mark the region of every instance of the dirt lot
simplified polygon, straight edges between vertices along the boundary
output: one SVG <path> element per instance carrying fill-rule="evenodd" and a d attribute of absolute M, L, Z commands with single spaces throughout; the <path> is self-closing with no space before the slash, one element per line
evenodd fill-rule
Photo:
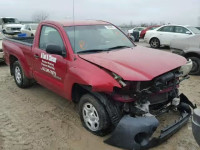
<path fill-rule="evenodd" d="M 77 111 L 77 107 L 72 103 L 37 84 L 28 89 L 21 89 L 17 87 L 9 73 L 9 68 L 4 64 L 0 64 L 0 149 L 11 150 L 33 149 L 38 150 L 95 150 L 117 150 L 117 148 L 104 144 L 103 141 L 107 137 L 98 137 L 91 134 L 82 127 Z M 191 122 L 190 122 L 171 138 L 161 145 L 152 149 L 155 150 L 165 149 L 176 150 L 198 150 L 199 148 L 193 137 L 191 127 Z M 181 92 L 183 92 L 194 102 L 199 106 L 200 106 L 199 96 L 200 98 L 200 77 L 193 76 L 181 85 Z"/>

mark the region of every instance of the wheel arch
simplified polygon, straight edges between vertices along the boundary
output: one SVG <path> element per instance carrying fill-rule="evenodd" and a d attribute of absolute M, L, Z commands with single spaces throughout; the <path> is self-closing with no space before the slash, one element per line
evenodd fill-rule
<path fill-rule="evenodd" d="M 189 52 L 185 54 L 184 57 L 188 58 L 189 57 L 196 57 L 200 59 L 200 54 L 199 54 L 195 52 Z"/>
<path fill-rule="evenodd" d="M 121 111 L 120 113 L 120 108 L 118 106 L 115 101 L 109 99 L 109 98 L 105 93 L 97 92 L 92 91 L 92 87 L 90 86 L 85 85 L 81 85 L 76 83 L 76 84 L 73 85 L 72 90 L 72 100 L 73 102 L 78 103 L 82 95 L 89 93 L 90 94 L 97 98 L 104 106 L 110 118 L 111 122 L 114 126 L 117 125 L 120 120 L 122 116 Z"/>
<path fill-rule="evenodd" d="M 150 38 L 149 43 L 150 45 L 151 40 L 155 38 L 159 40 L 159 41 L 161 40 L 157 37 L 154 36 Z"/>
<path fill-rule="evenodd" d="M 12 55 L 10 55 L 9 58 L 10 70 L 10 74 L 13 75 L 14 75 L 13 68 L 14 61 L 15 62 L 19 60 L 16 56 Z"/>

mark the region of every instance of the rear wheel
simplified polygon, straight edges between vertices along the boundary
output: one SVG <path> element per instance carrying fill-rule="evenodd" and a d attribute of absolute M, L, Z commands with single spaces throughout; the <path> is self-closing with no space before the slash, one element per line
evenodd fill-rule
<path fill-rule="evenodd" d="M 189 74 L 192 75 L 200 75 L 200 58 L 196 57 L 188 57 L 188 59 L 191 59 L 193 63 L 193 66 Z"/>
<path fill-rule="evenodd" d="M 17 62 L 14 62 L 13 67 L 14 71 L 13 69 L 15 82 L 16 83 L 18 87 L 23 88 L 30 87 L 31 85 L 31 80 L 26 77 L 20 64 L 19 61 L 15 61 Z"/>
<path fill-rule="evenodd" d="M 150 41 L 150 46 L 153 48 L 159 48 L 160 46 L 160 42 L 158 38 L 152 38 Z"/>
<path fill-rule="evenodd" d="M 110 123 L 108 115 L 102 103 L 100 103 L 98 99 L 95 97 L 89 94 L 86 94 L 82 96 L 79 103 L 79 112 L 82 123 L 85 128 L 94 134 L 101 136 L 106 135 L 104 134 L 108 133 L 108 129 L 110 125 Z"/>

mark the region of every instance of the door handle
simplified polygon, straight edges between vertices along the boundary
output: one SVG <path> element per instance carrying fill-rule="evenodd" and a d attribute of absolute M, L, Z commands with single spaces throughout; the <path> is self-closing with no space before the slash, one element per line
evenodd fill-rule
<path fill-rule="evenodd" d="M 37 60 L 39 57 L 39 55 L 38 54 L 34 54 L 34 56 Z"/>

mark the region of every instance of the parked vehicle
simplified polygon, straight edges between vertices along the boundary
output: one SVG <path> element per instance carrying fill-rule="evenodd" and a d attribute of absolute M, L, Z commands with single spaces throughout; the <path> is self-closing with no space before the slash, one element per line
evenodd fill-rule
<path fill-rule="evenodd" d="M 200 30 L 200 27 L 196 27 L 196 28 Z"/>
<path fill-rule="evenodd" d="M 191 59 L 193 63 L 193 66 L 191 71 L 190 74 L 195 75 L 200 75 L 200 35 L 195 35 L 190 37 L 182 39 L 176 39 L 172 41 L 170 45 L 171 49 L 172 52 L 183 56 L 187 58 L 187 59 Z"/>
<path fill-rule="evenodd" d="M 128 33 L 132 34 L 134 31 L 138 31 L 139 33 L 139 37 L 141 32 L 144 28 L 145 30 L 145 27 L 135 27 L 135 28 L 128 30 Z"/>
<path fill-rule="evenodd" d="M 152 48 L 159 48 L 161 46 L 170 46 L 170 42 L 175 39 L 180 38 L 184 38 L 192 36 L 198 34 L 200 34 L 200 32 L 197 28 L 190 26 L 172 25 L 164 25 L 154 30 L 148 31 L 147 32 L 144 38 L 145 42 L 149 43 Z"/>
<path fill-rule="evenodd" d="M 128 33 L 129 38 L 130 37 L 134 37 L 132 38 L 134 42 L 139 42 L 139 31 L 133 31 L 132 33 Z"/>
<path fill-rule="evenodd" d="M 144 38 L 145 35 L 148 30 L 153 30 L 161 26 L 157 25 L 155 26 L 150 26 L 142 30 L 140 34 L 140 38 Z"/>
<path fill-rule="evenodd" d="M 46 21 L 39 24 L 36 33 L 35 38 L 16 38 L 12 39 L 6 38 L 3 41 L 3 47 L 6 62 L 10 67 L 10 71 L 18 87 L 23 88 L 29 87 L 34 80 L 43 86 L 72 101 L 79 104 L 79 114 L 84 127 L 91 132 L 97 135 L 104 135 L 113 130 L 112 136 L 104 142 L 126 149 L 142 149 L 151 147 L 159 144 L 164 141 L 174 133 L 186 123 L 190 117 L 191 111 L 189 106 L 194 107 L 184 94 L 179 95 L 178 88 L 181 81 L 188 78 L 188 74 L 192 66 L 192 62 L 187 60 L 183 57 L 171 53 L 154 50 L 136 45 L 123 33 L 115 25 L 102 21 L 90 21 L 62 22 Z M 155 117 L 171 110 L 178 110 L 181 115 L 180 119 L 162 130 L 160 137 L 150 138 L 160 123 Z"/>
<path fill-rule="evenodd" d="M 21 31 L 20 31 L 22 26 L 18 20 L 19 19 L 8 17 L 3 17 L 5 18 L 0 18 L 0 32 L 1 30 L 4 34 L 13 35 L 19 34 Z"/>
<path fill-rule="evenodd" d="M 4 54 L 2 48 L 2 41 L 3 37 L 4 37 L 2 33 L 0 31 L 0 61 L 1 63 L 4 59 Z"/>
<path fill-rule="evenodd" d="M 25 33 L 27 37 L 33 37 L 35 34 L 38 24 L 27 24 L 23 25 L 23 27 L 21 29 L 21 33 Z"/>

